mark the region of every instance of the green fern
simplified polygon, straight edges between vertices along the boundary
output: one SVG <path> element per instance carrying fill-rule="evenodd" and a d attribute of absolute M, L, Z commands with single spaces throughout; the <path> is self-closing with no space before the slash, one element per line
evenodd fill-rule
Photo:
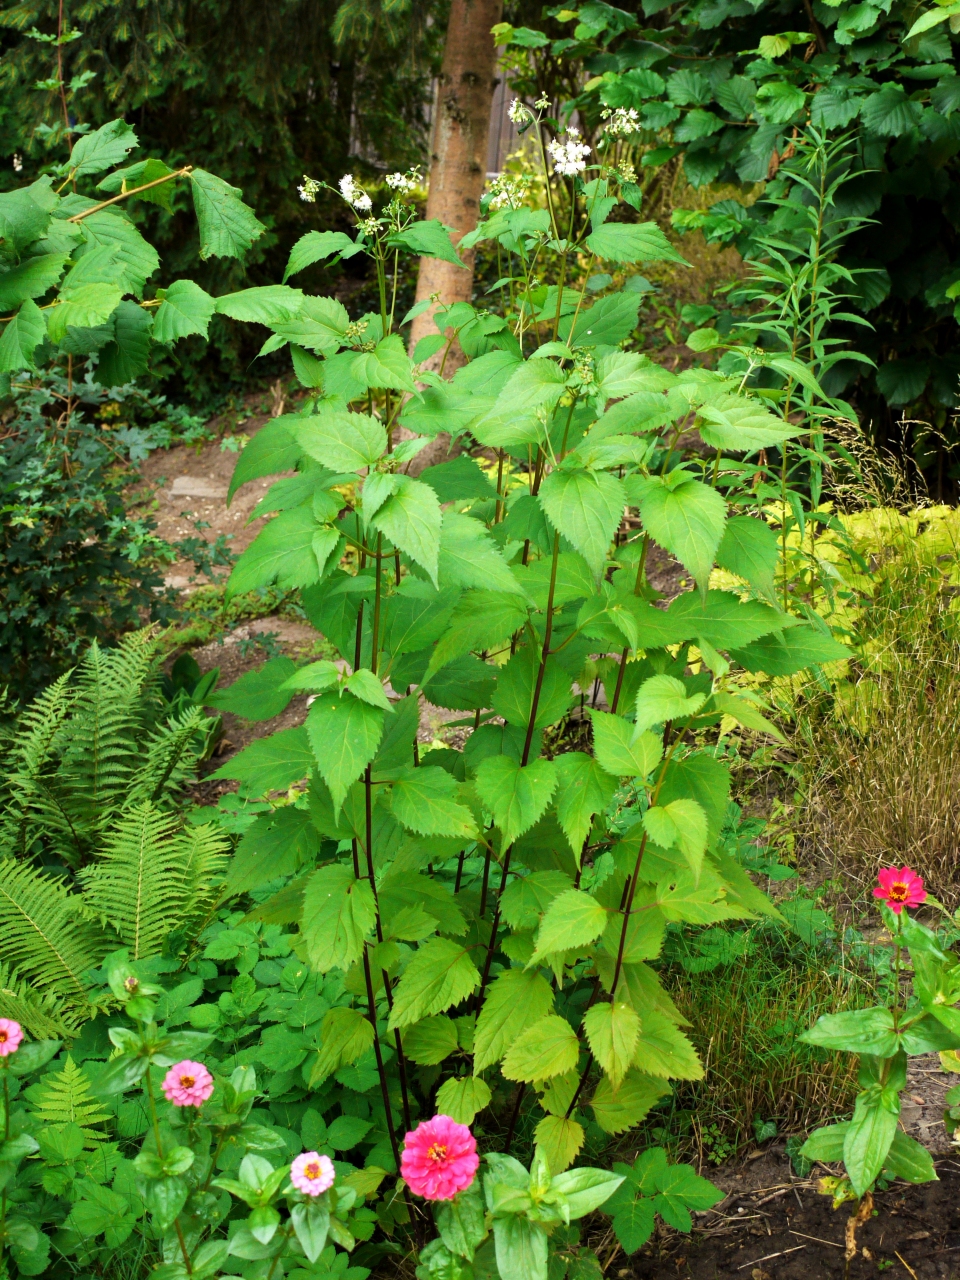
<path fill-rule="evenodd" d="M 91 1083 L 83 1071 L 68 1054 L 62 1071 L 48 1074 L 26 1092 L 36 1119 L 45 1125 L 76 1124 L 84 1135 L 84 1145 L 89 1149 L 93 1149 L 106 1139 L 106 1133 L 93 1127 L 112 1119 L 111 1115 L 94 1095 Z"/>
<path fill-rule="evenodd" d="M 42 995 L 32 990 L 29 983 L 16 977 L 8 965 L 0 963 L 0 1016 L 12 1019 L 20 1023 L 33 1038 L 40 1039 L 61 1039 L 76 1035 L 82 1024 L 83 1018 L 65 1008 L 55 995 L 49 993 Z"/>
<path fill-rule="evenodd" d="M 68 687 L 72 672 L 66 672 L 21 713 L 4 752 L 3 765 L 4 782 L 0 796 L 3 816 L 0 820 L 0 848 L 23 853 L 30 843 L 30 830 L 39 827 L 51 832 L 69 845 L 73 843 L 72 823 L 57 792 L 55 744 L 76 701 L 76 691 Z"/>
<path fill-rule="evenodd" d="M 147 802 L 157 803 L 168 793 L 178 790 L 195 772 L 199 761 L 205 752 L 210 731 L 217 721 L 206 716 L 201 707 L 189 707 L 179 717 L 175 716 L 155 729 L 147 743 L 145 758 L 130 780 L 128 804 Z"/>
<path fill-rule="evenodd" d="M 124 803 L 146 728 L 146 708 L 141 705 L 144 693 L 156 671 L 156 648 L 148 634 L 135 633 L 114 650 L 103 650 L 95 641 L 86 653 L 78 671 L 78 696 L 63 757 L 62 771 L 72 797 L 72 808 L 89 839 L 94 839 Z"/>
<path fill-rule="evenodd" d="M 177 821 L 148 802 L 123 815 L 103 846 L 96 864 L 81 873 L 84 906 L 114 928 L 134 960 L 160 953 L 167 936 L 183 932 L 192 919 L 201 914 L 214 893 L 214 882 L 221 877 L 227 841 L 210 827 L 179 831 Z"/>
<path fill-rule="evenodd" d="M 60 997 L 70 1009 L 90 1009 L 83 975 L 98 964 L 108 949 L 106 935 L 94 925 L 82 919 L 80 912 L 81 903 L 76 895 L 68 893 L 61 882 L 27 865 L 6 858 L 0 862 L 0 953 L 19 979 L 30 981 L 34 990 Z"/>

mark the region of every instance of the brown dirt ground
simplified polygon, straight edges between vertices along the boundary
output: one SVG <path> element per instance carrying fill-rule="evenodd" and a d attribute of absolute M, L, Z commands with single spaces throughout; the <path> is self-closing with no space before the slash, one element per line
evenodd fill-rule
<path fill-rule="evenodd" d="M 633 1258 L 610 1254 L 606 1275 L 624 1280 L 719 1280 L 726 1277 L 754 1280 L 807 1280 L 844 1275 L 844 1233 L 850 1205 L 834 1210 L 830 1198 L 818 1193 L 817 1180 L 833 1170 L 818 1166 L 809 1178 L 797 1179 L 781 1149 L 763 1151 L 745 1164 L 709 1176 L 729 1194 L 714 1210 L 696 1216 L 694 1232 L 688 1237 L 664 1228 Z M 918 1186 L 899 1183 L 875 1197 L 875 1214 L 857 1233 L 858 1253 L 849 1266 L 850 1280 L 886 1274 L 896 1280 L 956 1280 L 960 1275 L 960 1163 L 947 1157 L 936 1162 L 939 1181 Z"/>

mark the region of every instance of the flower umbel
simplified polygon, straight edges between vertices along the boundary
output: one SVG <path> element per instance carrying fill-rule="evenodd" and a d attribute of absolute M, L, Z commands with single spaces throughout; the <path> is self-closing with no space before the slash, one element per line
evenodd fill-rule
<path fill-rule="evenodd" d="M 344 175 L 339 182 L 339 190 L 344 199 L 353 207 L 359 211 L 365 213 L 370 211 L 372 207 L 371 197 L 358 185 L 352 175 Z"/>
<path fill-rule="evenodd" d="M 495 210 L 507 207 L 515 209 L 522 207 L 526 200 L 533 180 L 528 176 L 523 174 L 515 175 L 507 173 L 502 173 L 490 180 L 488 194 L 489 208 Z"/>
<path fill-rule="evenodd" d="M 641 127 L 638 111 L 634 108 L 619 107 L 613 110 L 608 108 L 603 111 L 602 115 L 606 122 L 606 133 L 617 136 L 627 136 L 640 131 Z"/>
<path fill-rule="evenodd" d="M 444 1115 L 437 1115 L 405 1135 L 405 1144 L 401 1159 L 401 1174 L 414 1193 L 432 1201 L 451 1199 L 471 1185 L 474 1180 L 479 1163 L 476 1142 L 468 1127 Z"/>
<path fill-rule="evenodd" d="M 407 194 L 416 189 L 422 180 L 418 167 L 415 167 L 405 173 L 397 172 L 387 175 L 385 180 L 387 185 L 399 195 Z"/>
<path fill-rule="evenodd" d="M 531 114 L 530 110 L 519 98 L 515 98 L 512 102 L 508 110 L 508 118 L 515 124 L 519 125 L 524 123 L 531 118 Z"/>
<path fill-rule="evenodd" d="M 214 1088 L 213 1079 L 209 1072 L 202 1064 L 187 1059 L 172 1066 L 162 1081 L 161 1088 L 168 1101 L 176 1106 L 200 1106 L 210 1098 Z"/>
<path fill-rule="evenodd" d="M 290 1167 L 290 1181 L 296 1189 L 309 1196 L 318 1196 L 329 1189 L 335 1181 L 335 1171 L 332 1162 L 328 1156 L 311 1151 L 303 1153 L 294 1159 Z"/>
<path fill-rule="evenodd" d="M 565 176 L 574 176 L 584 171 L 586 167 L 586 157 L 590 155 L 591 148 L 580 140 L 579 130 L 570 127 L 567 131 L 565 140 L 556 139 L 547 144 L 547 150 L 554 162 L 555 173 Z"/>
<path fill-rule="evenodd" d="M 899 868 L 883 868 L 878 872 L 878 886 L 873 891 L 874 897 L 883 900 L 894 914 L 900 915 L 904 907 L 914 907 L 923 903 L 928 898 L 922 879 L 907 866 Z"/>
<path fill-rule="evenodd" d="M 15 1052 L 18 1048 L 23 1038 L 22 1026 L 16 1021 L 5 1018 L 0 1018 L 0 1057 L 5 1057 Z"/>

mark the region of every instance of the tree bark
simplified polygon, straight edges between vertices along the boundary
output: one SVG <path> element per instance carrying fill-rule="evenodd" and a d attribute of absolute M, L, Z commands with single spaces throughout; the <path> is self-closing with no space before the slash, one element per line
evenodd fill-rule
<path fill-rule="evenodd" d="M 431 151 L 426 219 L 437 219 L 454 229 L 454 243 L 477 225 L 480 198 L 485 184 L 492 100 L 495 86 L 496 51 L 491 29 L 502 17 L 502 0 L 452 0 L 438 92 Z M 439 303 L 446 305 L 472 298 L 474 253 L 466 250 L 462 255 L 466 269 L 438 259 L 421 258 L 416 297 L 418 303 L 437 293 Z M 419 455 L 413 471 L 445 457 L 450 438 L 442 436 Z M 411 353 L 421 337 L 436 331 L 432 318 L 435 305 L 412 321 Z M 450 373 L 464 361 L 457 346 L 448 357 L 444 373 Z M 439 368 L 440 355 L 425 363 L 428 368 Z"/>

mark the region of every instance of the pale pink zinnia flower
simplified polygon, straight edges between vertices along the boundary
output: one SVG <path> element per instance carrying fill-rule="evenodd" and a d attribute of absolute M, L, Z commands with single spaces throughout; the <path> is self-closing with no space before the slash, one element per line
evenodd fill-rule
<path fill-rule="evenodd" d="M 333 1164 L 328 1156 L 311 1151 L 303 1153 L 294 1159 L 290 1167 L 290 1181 L 296 1189 L 309 1196 L 318 1196 L 329 1189 L 335 1181 L 335 1172 Z"/>
<path fill-rule="evenodd" d="M 210 1098 L 214 1088 L 213 1078 L 203 1065 L 189 1060 L 184 1060 L 172 1066 L 167 1073 L 162 1082 L 161 1088 L 168 1101 L 176 1106 L 199 1106 Z"/>
<path fill-rule="evenodd" d="M 878 874 L 879 885 L 873 891 L 874 897 L 883 900 L 894 914 L 900 915 L 904 907 L 914 907 L 923 903 L 927 897 L 922 879 L 908 867 L 898 868 L 882 868 Z"/>
<path fill-rule="evenodd" d="M 468 1127 L 444 1115 L 438 1115 L 419 1125 L 415 1131 L 405 1134 L 405 1144 L 401 1159 L 401 1174 L 414 1193 L 429 1200 L 449 1200 L 471 1185 L 479 1165 L 476 1142 Z"/>
<path fill-rule="evenodd" d="M 23 1038 L 22 1026 L 16 1021 L 5 1018 L 0 1018 L 0 1057 L 5 1057 L 17 1050 Z"/>

